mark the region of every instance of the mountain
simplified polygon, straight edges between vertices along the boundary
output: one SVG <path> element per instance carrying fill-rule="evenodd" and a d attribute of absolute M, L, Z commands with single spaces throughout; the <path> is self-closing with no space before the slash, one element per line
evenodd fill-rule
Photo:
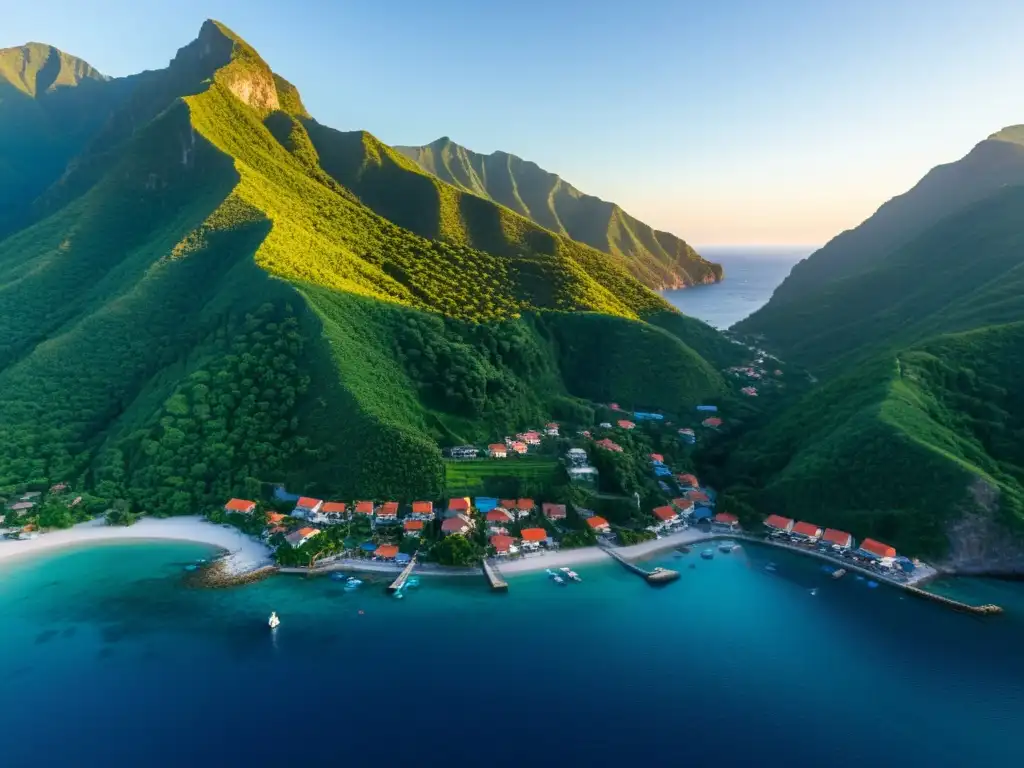
<path fill-rule="evenodd" d="M 113 111 L 129 94 L 133 85 L 131 79 L 109 80 L 84 61 L 41 43 L 30 43 L 20 47 L 0 49 L 0 235 L 12 227 L 15 220 L 24 215 L 32 201 L 62 174 L 71 158 L 83 150 L 88 139 L 96 133 Z"/>
<path fill-rule="evenodd" d="M 549 230 L 623 259 L 633 275 L 646 285 L 655 289 L 676 288 L 720 281 L 724 275 L 721 266 L 704 260 L 683 240 L 669 233 L 656 230 L 631 216 L 617 205 L 583 193 L 557 176 L 530 162 L 504 152 L 482 155 L 471 151 L 445 137 L 425 146 L 396 146 L 395 150 L 413 161 L 425 171 L 463 191 L 493 201 Z"/>
<path fill-rule="evenodd" d="M 737 325 L 737 330 L 766 336 L 783 355 L 787 354 L 790 336 L 786 329 L 800 323 L 808 307 L 828 301 L 825 293 L 836 282 L 861 275 L 885 264 L 892 255 L 909 244 L 946 217 L 962 211 L 1010 187 L 1024 184 L 1024 126 L 1012 126 L 993 134 L 958 161 L 934 168 L 909 191 L 889 201 L 858 227 L 842 233 L 793 268 L 792 272 L 777 289 L 767 305 Z"/>
<path fill-rule="evenodd" d="M 273 72 L 254 49 L 222 24 L 209 20 L 166 68 L 133 76 L 89 135 L 74 138 L 79 149 L 56 179 L 42 171 L 27 181 L 43 189 L 0 241 L 0 486 L 68 480 L 107 499 L 126 499 L 139 511 L 178 513 L 219 505 L 230 495 L 256 496 L 265 481 L 341 498 L 438 498 L 445 488 L 439 444 L 491 440 L 548 418 L 593 424 L 595 404 L 614 396 L 625 407 L 659 407 L 677 413 L 706 398 L 728 398 L 720 371 L 736 348 L 703 323 L 681 316 L 633 277 L 620 259 L 538 227 L 515 213 L 428 176 L 368 134 L 340 134 L 312 121 L 295 87 Z M 17 136 L 22 145 L 38 150 L 30 135 Z M 73 142 L 54 125 L 58 140 Z"/>

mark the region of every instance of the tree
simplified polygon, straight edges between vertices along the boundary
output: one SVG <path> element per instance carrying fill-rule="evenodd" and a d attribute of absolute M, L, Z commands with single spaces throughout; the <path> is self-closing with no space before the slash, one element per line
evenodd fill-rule
<path fill-rule="evenodd" d="M 473 564 L 480 557 L 480 553 L 470 540 L 461 535 L 449 535 L 435 544 L 431 551 L 434 559 L 442 565 L 457 566 L 467 566 Z"/>

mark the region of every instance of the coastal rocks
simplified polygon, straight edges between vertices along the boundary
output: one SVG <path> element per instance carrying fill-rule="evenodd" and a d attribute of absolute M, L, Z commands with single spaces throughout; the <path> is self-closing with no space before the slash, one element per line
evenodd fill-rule
<path fill-rule="evenodd" d="M 949 554 L 938 566 L 943 570 L 963 575 L 982 575 L 1017 576 L 1024 575 L 1024 539 L 1010 531 L 997 519 L 998 501 L 998 490 L 980 479 L 971 485 L 970 491 L 976 504 L 974 510 L 965 512 L 960 518 L 948 524 L 946 530 L 950 545 Z"/>
<path fill-rule="evenodd" d="M 266 565 L 250 570 L 240 571 L 233 566 L 226 557 L 222 556 L 209 565 L 189 574 L 187 581 L 191 586 L 209 588 L 225 588 L 247 584 L 262 580 L 276 573 L 278 569 L 276 565 Z"/>

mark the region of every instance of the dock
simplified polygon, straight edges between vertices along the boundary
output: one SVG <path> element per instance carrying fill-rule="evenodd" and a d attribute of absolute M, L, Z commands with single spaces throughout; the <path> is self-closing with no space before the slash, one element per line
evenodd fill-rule
<path fill-rule="evenodd" d="M 501 575 L 496 566 L 492 566 L 485 557 L 481 560 L 484 573 L 488 580 L 492 589 L 504 591 L 508 591 L 508 584 Z"/>
<path fill-rule="evenodd" d="M 408 564 L 401 572 L 388 588 L 390 592 L 397 592 L 404 588 L 408 579 L 414 570 L 416 563 L 416 558 L 414 555 Z"/>
<path fill-rule="evenodd" d="M 653 570 L 648 570 L 636 564 L 629 561 L 609 547 L 601 547 L 605 552 L 620 563 L 626 568 L 639 576 L 652 585 L 658 585 L 667 583 L 678 579 L 680 576 L 679 572 L 671 569 L 657 568 Z"/>

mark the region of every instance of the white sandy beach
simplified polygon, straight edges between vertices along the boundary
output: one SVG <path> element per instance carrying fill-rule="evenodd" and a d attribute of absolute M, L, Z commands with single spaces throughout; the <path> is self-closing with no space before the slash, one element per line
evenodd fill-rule
<path fill-rule="evenodd" d="M 209 522 L 198 515 L 163 519 L 144 517 L 131 527 L 110 526 L 101 518 L 77 525 L 69 529 L 44 533 L 31 540 L 0 539 L 0 562 L 53 549 L 113 541 L 148 540 L 172 540 L 196 542 L 218 547 L 231 553 L 224 560 L 226 571 L 232 575 L 242 574 L 272 563 L 269 550 L 264 544 L 249 537 L 232 527 L 224 527 Z"/>

